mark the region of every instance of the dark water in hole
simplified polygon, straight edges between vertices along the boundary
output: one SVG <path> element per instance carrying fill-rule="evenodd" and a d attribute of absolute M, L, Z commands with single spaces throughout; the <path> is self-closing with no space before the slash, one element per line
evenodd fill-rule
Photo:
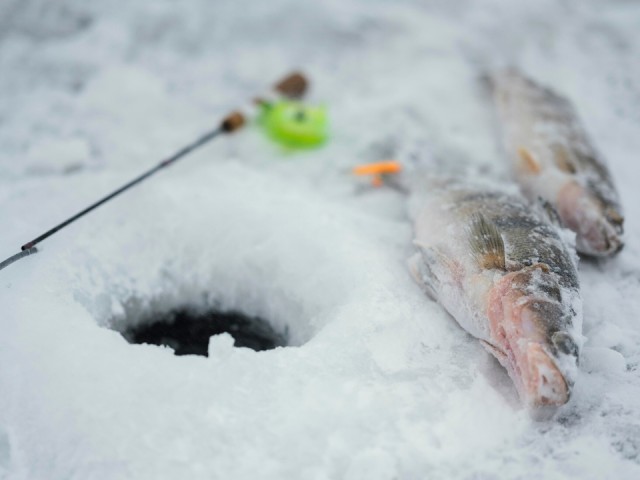
<path fill-rule="evenodd" d="M 155 322 L 137 326 L 123 332 L 123 336 L 131 343 L 141 344 L 142 343 L 168 346 L 173 349 L 176 355 L 187 355 L 192 354 L 208 356 L 208 350 L 209 338 L 213 335 L 224 333 L 230 334 L 235 340 L 235 347 L 247 347 L 257 351 L 267 350 L 287 345 L 286 336 L 276 332 L 266 320 L 256 317 L 250 317 L 237 312 L 197 312 L 186 309 L 181 309 L 153 316 Z"/>

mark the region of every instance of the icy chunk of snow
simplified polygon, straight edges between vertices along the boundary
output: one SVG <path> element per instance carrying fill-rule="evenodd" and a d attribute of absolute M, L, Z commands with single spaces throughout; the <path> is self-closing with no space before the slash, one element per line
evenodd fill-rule
<path fill-rule="evenodd" d="M 626 371 L 627 365 L 626 361 L 623 355 L 616 351 L 609 348 L 599 347 L 584 347 L 582 354 L 582 366 L 584 370 L 588 372 L 611 373 L 621 373 Z"/>
<path fill-rule="evenodd" d="M 224 360 L 232 354 L 235 341 L 233 337 L 227 332 L 220 334 L 211 336 L 209 340 L 208 351 L 208 358 L 219 360 Z"/>

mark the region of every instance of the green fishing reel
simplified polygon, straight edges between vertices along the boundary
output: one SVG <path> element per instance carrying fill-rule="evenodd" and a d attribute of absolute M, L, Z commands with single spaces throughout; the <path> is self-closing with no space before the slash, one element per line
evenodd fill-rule
<path fill-rule="evenodd" d="M 309 106 L 297 101 L 285 100 L 279 100 L 271 103 L 265 102 L 261 104 L 260 122 L 269 137 L 278 143 L 286 147 L 298 149 L 316 148 L 325 143 L 328 138 L 328 118 L 326 106 Z"/>

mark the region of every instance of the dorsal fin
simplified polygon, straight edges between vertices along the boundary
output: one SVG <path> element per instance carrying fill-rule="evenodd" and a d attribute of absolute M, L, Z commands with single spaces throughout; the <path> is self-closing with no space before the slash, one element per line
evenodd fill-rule
<path fill-rule="evenodd" d="M 480 213 L 475 213 L 472 217 L 469 232 L 469 239 L 471 251 L 481 267 L 489 269 L 498 269 L 505 270 L 505 252 L 503 240 L 495 224 L 489 221 Z"/>

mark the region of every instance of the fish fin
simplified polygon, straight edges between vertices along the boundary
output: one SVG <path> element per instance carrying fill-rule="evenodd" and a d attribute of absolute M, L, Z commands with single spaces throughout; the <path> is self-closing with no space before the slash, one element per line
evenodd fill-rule
<path fill-rule="evenodd" d="M 495 224 L 489 221 L 479 212 L 473 215 L 469 232 L 470 236 L 469 238 L 471 249 L 478 263 L 484 268 L 505 270 L 506 263 L 504 242 Z"/>
<path fill-rule="evenodd" d="M 484 340 L 479 340 L 483 347 L 497 359 L 502 365 L 506 366 L 507 361 L 507 357 L 506 353 L 494 345 Z"/>
<path fill-rule="evenodd" d="M 435 288 L 435 285 L 439 283 L 437 278 L 429 266 L 423 249 L 421 248 L 419 252 L 417 252 L 410 257 L 408 261 L 408 265 L 411 275 L 417 284 L 423 287 L 428 296 L 435 300 L 437 299 Z"/>
<path fill-rule="evenodd" d="M 519 147 L 517 152 L 520 160 L 520 165 L 522 169 L 529 173 L 534 174 L 538 174 L 541 172 L 542 168 L 538 161 L 534 157 L 529 150 L 523 147 Z"/>
<path fill-rule="evenodd" d="M 425 249 L 430 248 L 428 244 L 421 241 L 417 239 L 414 239 L 412 242 L 414 246 L 415 246 L 421 249 Z"/>
<path fill-rule="evenodd" d="M 420 253 L 416 252 L 408 259 L 407 264 L 412 277 L 417 283 L 422 283 L 422 279 L 421 266 L 422 259 Z"/>
<path fill-rule="evenodd" d="M 538 204 L 544 216 L 548 219 L 550 223 L 558 227 L 562 227 L 562 222 L 560 218 L 559 214 L 554 206 L 548 201 L 540 196 L 538 198 Z"/>
<path fill-rule="evenodd" d="M 571 174 L 575 174 L 577 170 L 575 163 L 571 161 L 570 154 L 564 146 L 560 145 L 553 145 L 552 149 L 554 160 L 558 168 L 563 172 Z"/>

